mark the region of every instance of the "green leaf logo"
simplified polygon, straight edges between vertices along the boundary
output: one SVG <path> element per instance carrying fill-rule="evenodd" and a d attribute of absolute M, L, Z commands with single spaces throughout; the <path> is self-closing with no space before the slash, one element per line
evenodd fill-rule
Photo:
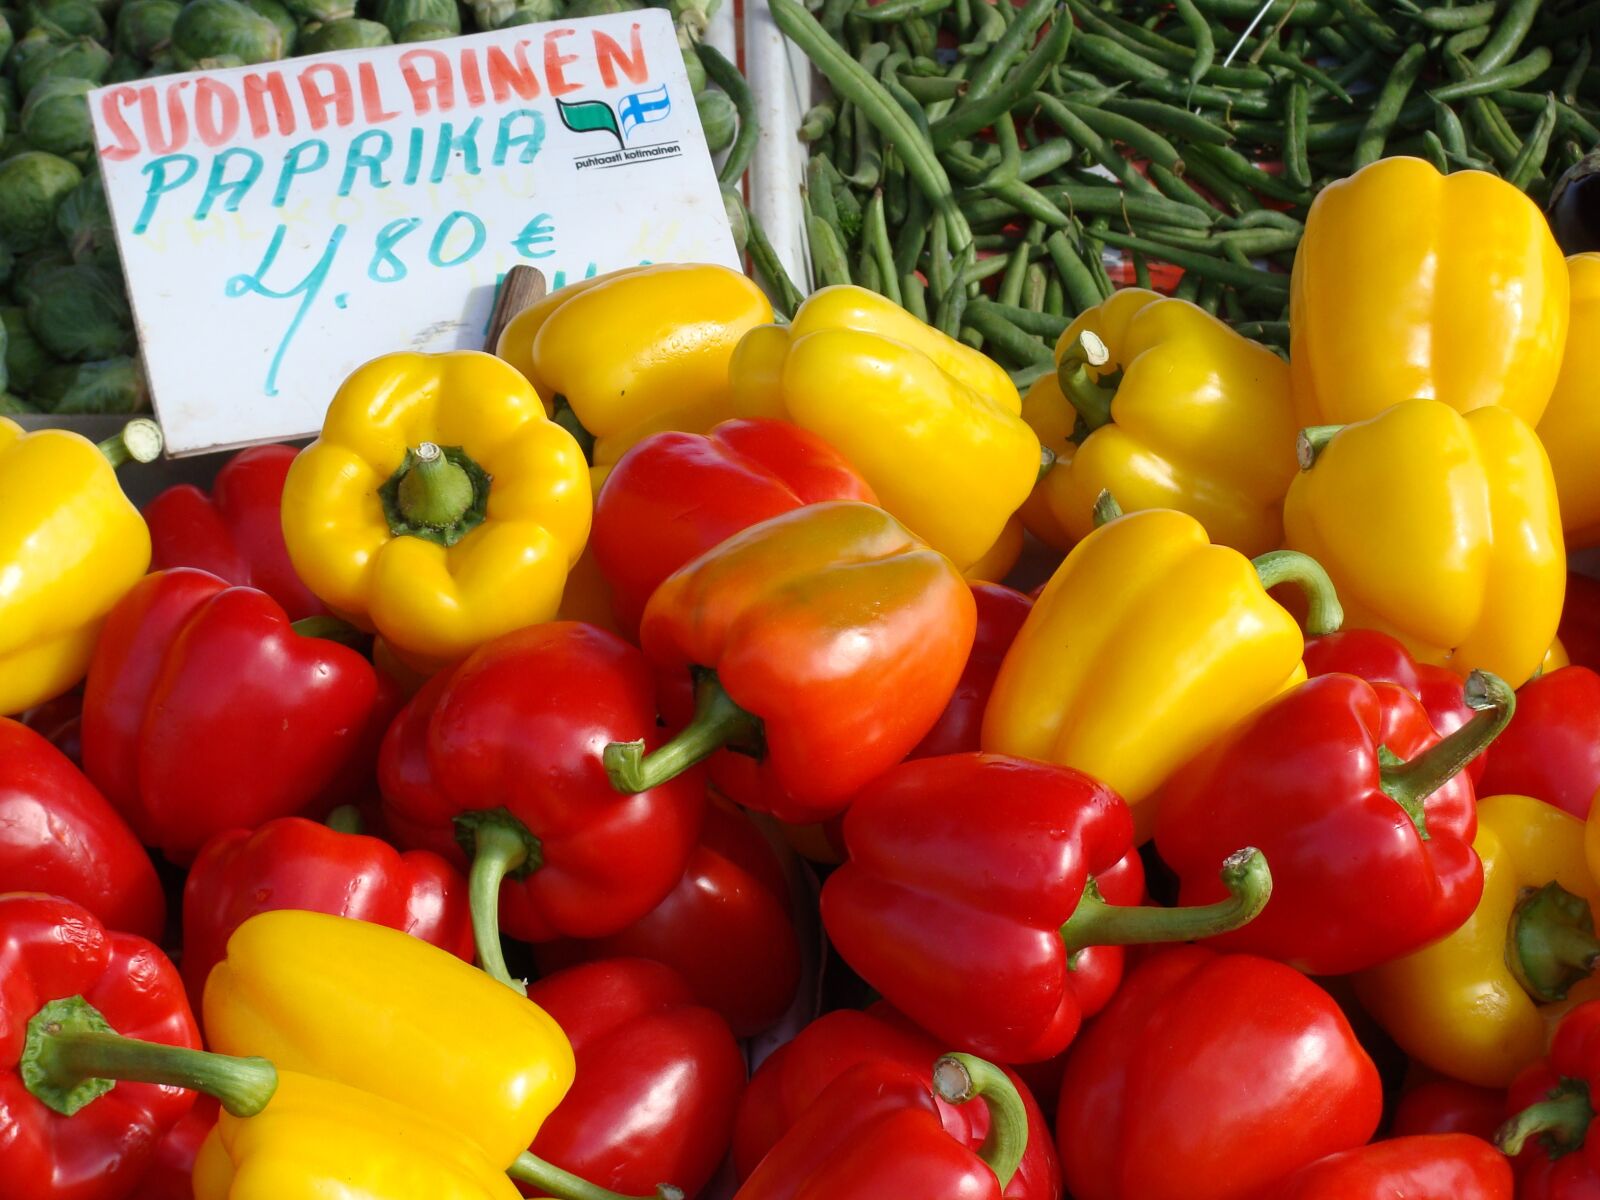
<path fill-rule="evenodd" d="M 623 147 L 623 137 L 612 109 L 606 102 L 594 100 L 569 103 L 558 99 L 556 103 L 563 125 L 575 132 L 608 132 L 616 138 L 619 148 Z"/>

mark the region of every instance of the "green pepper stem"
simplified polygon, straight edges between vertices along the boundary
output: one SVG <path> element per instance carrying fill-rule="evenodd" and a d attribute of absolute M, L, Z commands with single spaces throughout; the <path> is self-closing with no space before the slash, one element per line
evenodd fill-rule
<path fill-rule="evenodd" d="M 1416 823 L 1422 836 L 1428 837 L 1422 802 L 1455 776 L 1488 747 L 1510 721 L 1516 709 L 1516 694 L 1505 681 L 1488 672 L 1474 671 L 1464 683 L 1464 699 L 1476 714 L 1462 726 L 1410 760 L 1401 761 L 1390 754 L 1381 756 L 1381 789 L 1404 808 Z"/>
<path fill-rule="evenodd" d="M 486 974 L 522 995 L 526 995 L 526 984 L 512 976 L 505 961 L 499 927 L 499 901 L 502 884 L 508 878 L 522 879 L 543 865 L 541 842 L 522 821 L 503 808 L 459 813 L 455 819 L 457 838 L 471 857 L 468 898 L 478 960 Z"/>
<path fill-rule="evenodd" d="M 1091 379 L 1088 373 L 1088 367 L 1100 368 L 1106 366 L 1110 358 L 1109 351 L 1101 339 L 1089 329 L 1080 330 L 1077 340 L 1062 350 L 1057 369 L 1057 379 L 1062 392 L 1080 416 L 1088 433 L 1112 422 L 1111 409 L 1116 393 L 1116 389 L 1103 386 Z"/>
<path fill-rule="evenodd" d="M 1056 453 L 1047 446 L 1041 444 L 1039 466 L 1036 476 L 1035 484 L 1043 480 L 1055 466 L 1057 459 Z"/>
<path fill-rule="evenodd" d="M 596 438 L 582 423 L 564 395 L 557 395 L 554 400 L 554 413 L 551 419 L 555 424 L 566 430 L 576 441 L 586 461 L 592 465 Z"/>
<path fill-rule="evenodd" d="M 1092 511 L 1093 527 L 1098 528 L 1124 515 L 1122 508 L 1113 495 L 1109 490 L 1102 489 L 1095 502 Z"/>
<path fill-rule="evenodd" d="M 333 809 L 325 819 L 324 824 L 330 829 L 339 833 L 360 835 L 363 831 L 364 823 L 359 810 L 355 805 L 342 805 Z"/>
<path fill-rule="evenodd" d="M 291 623 L 292 630 L 299 636 L 332 641 L 364 653 L 370 648 L 372 635 L 364 632 L 348 622 L 332 615 L 322 614 L 302 618 Z"/>
<path fill-rule="evenodd" d="M 1520 1155 L 1528 1140 L 1536 1136 L 1545 1136 L 1553 1158 L 1583 1147 L 1588 1128 L 1596 1115 L 1592 1106 L 1588 1087 L 1582 1080 L 1565 1079 L 1547 1098 L 1529 1106 L 1502 1124 L 1493 1136 L 1494 1144 L 1508 1156 Z"/>
<path fill-rule="evenodd" d="M 1301 470 L 1309 470 L 1313 467 L 1323 451 L 1332 440 L 1344 427 L 1343 425 L 1322 425 L 1307 427 L 1299 431 L 1296 441 L 1297 462 Z"/>
<path fill-rule="evenodd" d="M 933 1083 L 938 1094 L 949 1104 L 962 1104 L 981 1096 L 990 1113 L 990 1129 L 977 1153 L 995 1174 L 1002 1192 L 1008 1187 L 1026 1151 L 1028 1140 L 1028 1115 L 1019 1094 L 1006 1073 L 990 1062 L 965 1053 L 949 1053 L 937 1060 L 933 1069 Z"/>
<path fill-rule="evenodd" d="M 123 1080 L 189 1088 L 217 1097 L 228 1112 L 241 1118 L 255 1115 L 267 1106 L 278 1084 L 274 1065 L 261 1057 L 241 1058 L 124 1037 L 114 1032 L 103 1016 L 80 995 L 46 1003 L 29 1022 L 19 1070 L 27 1090 L 53 1111 L 70 1117 Z"/>
<path fill-rule="evenodd" d="M 734 703 L 712 671 L 701 671 L 696 680 L 696 708 L 691 722 L 669 741 L 646 755 L 643 740 L 608 743 L 603 752 L 603 764 L 615 790 L 623 794 L 635 794 L 664 784 L 724 746 L 734 743 L 759 743 L 763 731 L 760 719 Z"/>
<path fill-rule="evenodd" d="M 1573 985 L 1591 975 L 1600 959 L 1600 941 L 1595 936 L 1593 915 L 1588 902 L 1552 881 L 1540 888 L 1523 890 L 1514 909 L 1507 930 L 1506 962 L 1519 982 L 1535 1000 L 1548 1004 L 1564 999 Z"/>
<path fill-rule="evenodd" d="M 160 456 L 164 445 L 164 438 L 160 427 L 155 421 L 148 418 L 137 418 L 127 423 L 117 434 L 98 443 L 97 448 L 115 469 L 130 461 L 150 463 Z"/>
<path fill-rule="evenodd" d="M 538 1189 L 539 1194 L 561 1200 L 684 1200 L 683 1190 L 671 1184 L 658 1184 L 652 1197 L 630 1197 L 601 1187 L 550 1163 L 528 1152 L 522 1152 L 514 1161 L 506 1173 L 514 1180 Z"/>
<path fill-rule="evenodd" d="M 1267 904 L 1272 891 L 1272 877 L 1264 854 L 1249 846 L 1230 855 L 1223 863 L 1220 877 L 1230 894 L 1228 899 L 1206 906 L 1167 908 L 1155 906 L 1123 906 L 1106 903 L 1091 879 L 1071 917 L 1061 926 L 1061 935 L 1071 958 L 1085 948 L 1102 945 L 1133 945 L 1196 940 L 1229 932 L 1251 922 Z"/>
<path fill-rule="evenodd" d="M 1307 600 L 1306 630 L 1315 637 L 1338 631 L 1343 623 L 1344 614 L 1334 585 L 1324 569 L 1312 557 L 1296 551 L 1280 550 L 1266 553 L 1252 560 L 1263 589 L 1269 589 L 1284 583 L 1292 583 L 1301 589 Z"/>
<path fill-rule="evenodd" d="M 472 484 L 465 471 L 447 459 L 436 442 L 424 441 L 413 450 L 414 462 L 399 483 L 398 498 L 399 508 L 410 523 L 440 529 L 450 527 L 462 519 L 472 502 Z"/>

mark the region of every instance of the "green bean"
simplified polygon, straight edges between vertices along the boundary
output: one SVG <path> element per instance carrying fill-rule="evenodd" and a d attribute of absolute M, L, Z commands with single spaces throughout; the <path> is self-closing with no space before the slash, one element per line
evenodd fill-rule
<path fill-rule="evenodd" d="M 1214 316 L 1218 314 L 1221 286 L 1220 282 L 1212 278 L 1202 278 L 1202 280 L 1196 302 L 1203 310 Z"/>
<path fill-rule="evenodd" d="M 927 278 L 936 303 L 952 285 L 953 277 L 949 246 L 948 228 L 942 220 L 934 219 L 931 226 L 928 249 Z"/>
<path fill-rule="evenodd" d="M 1098 215 L 1084 228 L 1083 243 L 1087 258 L 1087 264 L 1094 277 L 1102 299 L 1109 298 L 1115 289 L 1107 274 L 1104 263 L 1104 240 L 1100 235 L 1106 231 L 1109 225 L 1108 217 Z"/>
<path fill-rule="evenodd" d="M 909 198 L 907 219 L 900 225 L 895 240 L 894 257 L 896 272 L 901 278 L 914 271 L 929 234 L 928 207 L 926 199 L 918 192 L 913 192 Z"/>
<path fill-rule="evenodd" d="M 1576 104 L 1578 90 L 1592 58 L 1592 42 L 1586 37 L 1580 40 L 1578 53 L 1565 74 L 1558 90 L 1559 97 L 1568 104 Z"/>
<path fill-rule="evenodd" d="M 1033 49 L 1024 61 L 999 84 L 984 93 L 975 78 L 971 90 L 951 111 L 949 115 L 931 125 L 931 137 L 935 147 L 942 147 L 991 125 L 1001 116 L 1022 104 L 1043 79 L 1048 70 L 1064 56 L 1072 38 L 1073 24 L 1063 10 L 1052 24 L 1050 31 Z"/>
<path fill-rule="evenodd" d="M 1215 47 L 1210 24 L 1192 0 L 1174 0 L 1174 10 L 1194 41 L 1194 60 L 1187 77 L 1190 83 L 1201 83 L 1212 65 L 1215 57 Z"/>
<path fill-rule="evenodd" d="M 1450 166 L 1444 145 L 1433 130 L 1424 130 L 1421 136 L 1423 145 L 1423 157 L 1441 174 L 1450 174 Z"/>
<path fill-rule="evenodd" d="M 1023 214 L 1033 220 L 1041 221 L 1052 227 L 1059 228 L 1068 224 L 1070 218 L 1042 191 L 1013 178 L 982 185 L 981 190 L 984 195 L 1003 202 L 1012 211 Z M 966 204 L 964 208 L 968 215 L 969 221 L 974 219 L 974 205 Z"/>
<path fill-rule="evenodd" d="M 824 0 L 818 19 L 822 27 L 832 35 L 838 35 L 843 29 L 846 17 L 850 14 L 858 0 Z"/>
<path fill-rule="evenodd" d="M 1225 215 L 1213 202 L 1195 190 L 1179 176 L 1156 163 L 1149 170 L 1151 180 L 1156 184 L 1163 196 L 1173 202 L 1187 207 L 1196 218 L 1194 224 L 1198 227 L 1202 219 L 1208 225 L 1212 220 Z"/>
<path fill-rule="evenodd" d="M 1289 26 L 1312 25 L 1323 25 L 1337 18 L 1336 10 L 1325 0 L 1274 0 L 1267 8 L 1263 19 L 1277 17 Z M 1196 0 L 1197 7 L 1214 18 L 1225 21 L 1253 19 L 1263 7 L 1259 0 Z"/>
<path fill-rule="evenodd" d="M 1511 0 L 1500 23 L 1473 63 L 1476 70 L 1481 73 L 1489 71 L 1507 61 L 1519 48 L 1530 29 L 1540 6 L 1540 0 Z"/>
<path fill-rule="evenodd" d="M 1469 116 L 1492 159 L 1503 170 L 1508 169 L 1521 151 L 1521 146 L 1499 106 L 1493 100 L 1483 96 L 1474 96 L 1467 100 L 1466 105 Z"/>
<path fill-rule="evenodd" d="M 1264 257 L 1293 250 L 1301 239 L 1301 231 L 1272 228 L 1260 228 L 1201 235 L 1189 230 L 1142 224 L 1134 232 L 1152 242 L 1181 249 L 1208 252 L 1220 250 L 1232 260 L 1237 253 L 1248 257 Z"/>
<path fill-rule="evenodd" d="M 1198 48 L 1179 43 L 1138 25 L 1092 7 L 1086 0 L 1066 0 L 1084 28 L 1117 44 L 1130 54 L 1167 70 L 1190 77 L 1198 60 Z M 1211 68 L 1210 79 L 1218 85 L 1262 88 L 1271 86 L 1274 80 L 1269 73 L 1253 67 L 1228 67 Z"/>
<path fill-rule="evenodd" d="M 1452 8 L 1448 7 L 1419 9 L 1400 13 L 1401 17 L 1434 32 L 1455 32 L 1488 24 L 1493 19 L 1497 6 L 1494 0 L 1482 0 L 1482 2 Z"/>
<path fill-rule="evenodd" d="M 1126 157 L 1109 144 L 1062 101 L 1046 93 L 1035 92 L 1033 98 L 1045 116 L 1073 141 L 1084 148 L 1098 163 L 1110 171 L 1131 191 L 1155 192 L 1155 186 L 1135 170 Z"/>
<path fill-rule="evenodd" d="M 803 298 L 773 248 L 763 227 L 754 214 L 740 200 L 740 206 L 744 212 L 744 219 L 747 230 L 747 247 L 756 273 L 767 282 L 774 310 L 786 320 L 792 317 Z"/>
<path fill-rule="evenodd" d="M 694 47 L 708 77 L 734 102 L 737 115 L 737 133 L 722 167 L 718 173 L 718 183 L 734 183 L 744 175 L 759 139 L 759 114 L 751 88 L 738 68 L 708 42 L 698 42 Z"/>
<path fill-rule="evenodd" d="M 854 169 L 843 177 L 855 187 L 866 189 L 877 186 L 882 173 L 882 149 L 877 130 L 859 105 L 854 109 L 855 129 L 855 150 Z"/>
<path fill-rule="evenodd" d="M 888 234 L 883 193 L 879 191 L 874 193 L 866 207 L 863 225 L 863 242 L 877 268 L 882 285 L 881 289 L 886 296 L 897 303 L 902 303 L 895 261 Z"/>
<path fill-rule="evenodd" d="M 1367 71 L 1380 61 L 1379 53 L 1367 46 L 1344 61 L 1343 65 L 1335 70 L 1330 76 L 1339 86 L 1344 87 L 1366 78 Z"/>
<path fill-rule="evenodd" d="M 923 102 L 944 99 L 958 99 L 966 93 L 971 85 L 965 80 L 948 76 L 928 77 L 917 75 L 899 77 L 899 83 L 916 101 Z"/>
<path fill-rule="evenodd" d="M 1182 170 L 1182 160 L 1178 151 L 1166 138 L 1134 119 L 1117 113 L 1080 104 L 1070 100 L 1062 100 L 1065 107 L 1079 117 L 1082 122 L 1103 136 L 1126 145 L 1151 162 L 1157 162 L 1173 170 Z"/>
<path fill-rule="evenodd" d="M 938 33 L 934 26 L 928 19 L 919 16 L 910 19 L 897 27 L 904 33 L 906 41 L 914 56 L 930 56 L 937 52 L 938 44 Z"/>
<path fill-rule="evenodd" d="M 1061 316 L 1065 315 L 1065 293 L 1061 280 L 1058 275 L 1052 274 L 1047 281 L 1043 311 L 1050 315 Z"/>
<path fill-rule="evenodd" d="M 865 0 L 859 0 L 849 13 L 852 17 L 872 23 L 901 22 L 914 17 L 935 16 L 948 9 L 954 0 L 885 0 L 881 3 L 874 5 Z"/>
<path fill-rule="evenodd" d="M 830 174 L 833 170 L 832 164 L 823 156 L 814 156 L 808 162 L 806 168 L 806 201 L 810 210 L 829 223 L 838 226 L 839 220 L 835 195 Z"/>
<path fill-rule="evenodd" d="M 1076 54 L 1100 69 L 1134 81 L 1170 79 L 1170 71 L 1104 35 L 1081 33 L 1076 40 Z"/>
<path fill-rule="evenodd" d="M 1451 36 L 1444 41 L 1441 48 L 1446 56 L 1453 53 L 1463 54 L 1484 44 L 1489 40 L 1492 30 L 1490 26 L 1485 25 L 1466 30 Z"/>
<path fill-rule="evenodd" d="M 1435 125 L 1438 137 L 1447 153 L 1452 153 L 1465 156 L 1469 153 L 1465 132 L 1459 117 L 1451 107 L 1434 99 Z"/>
<path fill-rule="evenodd" d="M 1226 260 L 1205 253 L 1170 247 L 1139 237 L 1106 230 L 1100 235 L 1108 244 L 1128 250 L 1135 250 L 1195 272 L 1203 277 L 1229 286 L 1258 288 L 1272 294 L 1287 297 L 1289 288 L 1289 276 L 1266 271 L 1253 267 L 1242 267 Z"/>
<path fill-rule="evenodd" d="M 800 141 L 808 143 L 815 142 L 826 136 L 833 127 L 837 116 L 837 107 L 831 101 L 812 106 L 804 115 L 798 134 Z"/>
<path fill-rule="evenodd" d="M 1432 89 L 1429 94 L 1436 100 L 1448 102 L 1517 88 L 1537 78 L 1550 66 L 1552 59 L 1550 49 L 1538 46 L 1522 59 L 1491 70 L 1479 70 L 1474 66 L 1473 73 L 1461 79 Z M 1411 49 L 1423 49 L 1418 43 Z"/>
<path fill-rule="evenodd" d="M 844 247 L 835 228 L 814 212 L 807 212 L 806 225 L 814 273 L 821 285 L 847 284 L 852 281 Z"/>
<path fill-rule="evenodd" d="M 1277 113 L 1276 101 L 1266 94 L 1241 92 L 1235 93 L 1208 85 L 1192 85 L 1170 78 L 1146 78 L 1135 81 L 1135 87 L 1159 99 L 1175 103 L 1196 105 L 1257 118 L 1275 117 Z"/>
<path fill-rule="evenodd" d="M 924 139 L 928 137 L 929 126 L 925 110 L 919 100 L 906 89 L 897 68 L 904 62 L 904 55 L 896 53 L 884 61 L 880 76 L 880 80 L 884 88 L 911 120 Z"/>
<path fill-rule="evenodd" d="M 1313 185 L 1313 179 L 1306 148 L 1309 98 L 1307 87 L 1302 83 L 1294 82 L 1287 88 L 1283 156 L 1285 178 L 1296 187 L 1308 189 Z"/>
<path fill-rule="evenodd" d="M 1068 138 L 1055 137 L 1024 149 L 1017 173 L 1020 180 L 1028 182 L 1046 175 L 1071 162 L 1077 150 Z"/>
<path fill-rule="evenodd" d="M 1235 331 L 1244 336 L 1260 341 L 1275 341 L 1279 344 L 1286 344 L 1291 330 L 1288 321 L 1245 321 L 1234 325 Z"/>
<path fill-rule="evenodd" d="M 853 282 L 859 286 L 887 297 L 887 295 L 880 271 L 869 247 L 864 245 L 860 248 L 856 270 L 853 276 Z"/>
<path fill-rule="evenodd" d="M 1016 13 L 1016 19 L 1009 24 L 990 50 L 970 73 L 971 89 L 969 97 L 982 97 L 998 85 L 1005 76 L 1015 58 L 1033 45 L 1034 36 L 1057 7 L 1058 0 L 1028 0 L 1028 4 Z M 1005 9 L 1010 8 L 1010 0 L 1005 3 L 985 7 Z"/>
<path fill-rule="evenodd" d="M 1550 140 L 1556 127 L 1558 116 L 1558 105 L 1553 93 L 1525 141 L 1517 157 L 1506 174 L 1507 181 L 1520 190 L 1526 191 L 1541 174 L 1541 169 L 1547 154 Z"/>
<path fill-rule="evenodd" d="M 1193 272 L 1184 271 L 1172 293 L 1173 298 L 1194 302 L 1197 296 L 1201 278 Z"/>
<path fill-rule="evenodd" d="M 1571 36 L 1589 33 L 1600 19 L 1600 3 L 1591 2 L 1576 8 L 1558 17 L 1549 18 L 1541 23 L 1541 37 L 1548 44 L 1553 44 Z"/>
<path fill-rule="evenodd" d="M 1054 363 L 1053 353 L 1034 336 L 1023 330 L 1001 311 L 1001 306 L 974 299 L 966 310 L 965 317 L 969 324 L 983 334 L 987 342 L 1004 356 L 1019 365 Z"/>
<path fill-rule="evenodd" d="M 1357 170 L 1381 158 L 1385 143 L 1421 70 L 1426 54 L 1426 46 L 1420 42 L 1410 45 L 1396 62 L 1378 96 L 1355 147 L 1353 166 Z"/>
<path fill-rule="evenodd" d="M 1183 108 L 1151 99 L 1118 96 L 1099 101 L 1098 107 L 1139 121 L 1147 126 L 1185 139 L 1223 145 L 1233 140 L 1230 133 L 1209 119 Z"/>
<path fill-rule="evenodd" d="M 1325 71 L 1295 55 L 1282 50 L 1269 48 L 1263 55 L 1262 62 L 1285 69 L 1347 104 L 1354 103 L 1351 95 L 1339 81 Z"/>
<path fill-rule="evenodd" d="M 1363 0 L 1331 0 L 1344 19 L 1347 27 L 1361 40 L 1386 54 L 1397 55 L 1401 53 L 1403 44 L 1397 32 L 1386 24 Z"/>
<path fill-rule="evenodd" d="M 1041 264 L 1034 262 L 1029 264 L 1025 277 L 1023 292 L 1023 310 L 1036 314 L 1043 314 L 1047 288 L 1047 274 Z"/>
<path fill-rule="evenodd" d="M 1191 148 L 1191 158 L 1199 157 L 1208 165 L 1255 193 L 1298 205 L 1309 205 L 1311 197 L 1306 191 L 1260 169 L 1255 163 L 1231 148 L 1201 145 Z"/>
<path fill-rule="evenodd" d="M 1272 209 L 1258 209 L 1241 215 L 1225 218 L 1217 223 L 1219 228 L 1225 231 L 1249 229 L 1272 228 L 1299 234 L 1303 232 L 1304 224 L 1288 213 Z"/>
<path fill-rule="evenodd" d="M 1082 311 L 1099 303 L 1102 298 L 1092 273 L 1064 234 L 1058 231 L 1047 238 L 1045 245 L 1062 286 L 1067 301 L 1074 311 Z"/>
<path fill-rule="evenodd" d="M 911 273 L 902 276 L 900 282 L 903 306 L 925 324 L 930 319 L 926 303 L 926 286 L 918 275 Z"/>
<path fill-rule="evenodd" d="M 1156 194 L 1131 193 L 1119 188 L 1070 180 L 1038 188 L 1038 192 L 1054 205 L 1074 212 L 1128 217 L 1137 220 L 1163 223 L 1200 231 L 1211 228 L 1211 216 L 1187 203 Z M 1010 204 L 994 199 L 975 199 L 962 203 L 970 221 L 981 223 L 1005 219 L 1015 210 Z"/>

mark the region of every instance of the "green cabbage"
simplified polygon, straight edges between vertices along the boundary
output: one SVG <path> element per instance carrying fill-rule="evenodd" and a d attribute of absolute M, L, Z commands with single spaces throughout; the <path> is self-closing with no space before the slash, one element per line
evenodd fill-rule
<path fill-rule="evenodd" d="M 95 140 L 86 94 L 96 86 L 87 80 L 64 77 L 52 77 L 44 80 L 30 92 L 21 114 L 20 126 L 23 136 L 37 149 L 63 156 L 91 150 Z"/>
<path fill-rule="evenodd" d="M 272 21 L 279 32 L 283 43 L 283 56 L 286 57 L 296 52 L 296 45 L 299 35 L 299 26 L 289 7 L 277 0 L 243 0 L 251 9 Z"/>
<path fill-rule="evenodd" d="M 410 35 L 412 27 L 420 24 L 433 28 L 442 28 L 445 32 L 433 36 L 452 36 L 460 32 L 460 16 L 455 0 L 376 0 L 373 6 L 373 18 L 385 26 L 397 42 L 422 40 Z"/>
<path fill-rule="evenodd" d="M 113 224 L 100 175 L 96 172 L 88 175 L 63 201 L 57 210 L 57 227 L 74 262 L 90 263 L 115 270 L 119 267 Z"/>
<path fill-rule="evenodd" d="M 181 60 L 196 63 L 232 56 L 244 64 L 253 64 L 280 59 L 286 54 L 282 33 L 274 22 L 239 0 L 189 0 L 176 20 L 172 35 L 173 47 Z"/>
<path fill-rule="evenodd" d="M 9 392 L 0 393 L 0 415 L 6 415 L 11 416 L 28 414 L 38 412 L 37 408 L 21 398 Z"/>
<path fill-rule="evenodd" d="M 104 43 L 109 31 L 106 20 L 90 0 L 31 0 L 27 7 L 27 16 L 30 27 L 46 22 L 68 35 L 93 38 Z"/>
<path fill-rule="evenodd" d="M 19 307 L 0 307 L 0 323 L 6 332 L 5 362 L 11 387 L 22 393 L 29 392 L 40 375 L 53 364 L 53 360 L 36 339 L 27 324 L 25 311 Z"/>
<path fill-rule="evenodd" d="M 110 68 L 111 54 L 105 47 L 93 39 L 85 37 L 71 38 L 47 25 L 38 25 L 14 45 L 9 62 L 18 91 L 26 97 L 44 78 L 67 77 L 86 79 L 96 83 L 103 81 Z"/>
<path fill-rule="evenodd" d="M 45 349 L 60 358 L 76 361 L 102 359 L 134 349 L 132 318 L 119 275 L 93 264 L 73 264 L 49 270 L 31 282 L 26 302 L 28 325 Z"/>
<path fill-rule="evenodd" d="M 332 21 L 318 26 L 301 36 L 299 47 L 300 52 L 306 54 L 389 45 L 393 40 L 387 27 L 377 22 L 358 18 L 349 18 Z"/>
<path fill-rule="evenodd" d="M 148 388 L 137 360 L 126 355 L 103 360 L 52 368 L 45 372 L 30 395 L 30 399 L 58 414 L 127 414 L 148 409 Z"/>
<path fill-rule="evenodd" d="M 71 163 L 53 154 L 41 151 L 25 151 L 0 162 L 0 226 L 13 250 L 23 253 L 44 246 L 54 241 L 56 210 L 62 201 L 82 179 L 82 173 Z"/>
<path fill-rule="evenodd" d="M 175 23 L 182 9 L 178 0 L 128 0 L 117 12 L 115 34 L 115 48 L 119 54 L 147 61 L 170 43 Z"/>

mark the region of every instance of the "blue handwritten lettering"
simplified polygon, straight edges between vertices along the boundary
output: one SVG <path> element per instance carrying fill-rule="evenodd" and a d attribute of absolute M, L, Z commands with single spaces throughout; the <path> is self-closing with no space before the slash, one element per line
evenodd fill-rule
<path fill-rule="evenodd" d="M 312 173 L 326 166 L 331 156 L 326 142 L 320 139 L 310 139 L 291 148 L 286 154 L 272 203 L 274 207 L 282 207 L 286 201 L 293 181 L 297 176 Z M 308 165 L 302 161 L 308 152 L 313 160 Z"/>
<path fill-rule="evenodd" d="M 260 154 L 247 148 L 235 147 L 221 151 L 213 159 L 204 192 L 195 212 L 195 220 L 203 220 L 208 216 L 216 201 L 226 195 L 224 210 L 231 213 L 237 211 L 244 196 L 262 173 L 264 161 Z M 245 160 L 244 174 L 236 180 L 225 180 L 229 161 L 236 158 Z"/>
<path fill-rule="evenodd" d="M 231 299 L 253 293 L 271 299 L 292 299 L 296 296 L 303 296 L 272 358 L 264 383 L 263 392 L 270 397 L 278 394 L 277 377 L 290 343 L 326 280 L 338 249 L 347 231 L 347 225 L 341 224 L 336 226 L 320 259 L 297 285 L 282 291 L 269 288 L 263 280 L 273 265 L 286 237 L 287 226 L 280 224 L 275 230 L 260 264 L 253 273 L 235 275 L 226 283 L 225 294 Z"/>
<path fill-rule="evenodd" d="M 537 215 L 528 221 L 512 243 L 514 248 L 525 258 L 540 259 L 549 257 L 555 253 L 554 248 L 537 250 L 532 247 L 554 241 L 554 227 L 552 221 L 552 214 L 545 212 Z"/>
<path fill-rule="evenodd" d="M 420 175 L 424 141 L 424 131 L 419 127 L 414 127 L 409 130 L 408 145 L 408 159 L 403 181 L 408 186 L 416 183 Z"/>
<path fill-rule="evenodd" d="M 453 124 L 446 122 L 440 127 L 430 182 L 437 184 L 442 181 L 447 172 L 452 152 L 462 155 L 464 171 L 471 176 L 480 173 L 476 140 L 482 121 L 481 117 L 472 120 L 460 135 L 455 135 Z"/>
<path fill-rule="evenodd" d="M 393 148 L 393 139 L 386 131 L 379 129 L 370 129 L 357 136 L 348 147 L 343 175 L 338 191 L 340 197 L 348 196 L 353 188 L 358 170 L 364 166 L 368 171 L 368 185 L 376 190 L 387 187 L 388 183 L 382 176 L 381 166 L 391 155 Z M 365 148 L 369 141 L 377 146 L 376 152 L 368 152 Z"/>
<path fill-rule="evenodd" d="M 408 269 L 393 251 L 393 247 L 422 223 L 421 218 L 408 217 L 394 220 L 386 224 L 376 236 L 374 254 L 368 268 L 368 277 L 375 282 L 382 283 L 398 282 L 406 277 Z"/>
<path fill-rule="evenodd" d="M 429 261 L 436 267 L 452 267 L 467 261 L 479 252 L 486 243 L 487 231 L 483 221 L 473 213 L 455 209 L 444 218 L 435 234 L 429 249 Z M 468 246 L 449 261 L 443 260 L 443 248 L 458 223 L 464 221 L 469 222 L 472 229 L 472 238 Z"/>
<path fill-rule="evenodd" d="M 142 168 L 142 173 L 150 179 L 144 203 L 132 229 L 135 235 L 144 233 L 157 208 L 161 196 L 182 186 L 194 176 L 198 169 L 198 161 L 194 156 L 186 154 L 172 154 L 155 159 Z M 176 164 L 180 168 L 177 178 L 168 180 L 168 167 Z"/>
<path fill-rule="evenodd" d="M 541 148 L 545 135 L 545 122 L 542 112 L 530 109 L 519 109 L 506 113 L 500 120 L 492 161 L 494 166 L 504 166 L 512 146 L 521 146 L 517 160 L 523 164 L 531 163 Z M 513 136 L 513 130 L 517 122 L 524 119 L 531 123 L 532 131 Z"/>

